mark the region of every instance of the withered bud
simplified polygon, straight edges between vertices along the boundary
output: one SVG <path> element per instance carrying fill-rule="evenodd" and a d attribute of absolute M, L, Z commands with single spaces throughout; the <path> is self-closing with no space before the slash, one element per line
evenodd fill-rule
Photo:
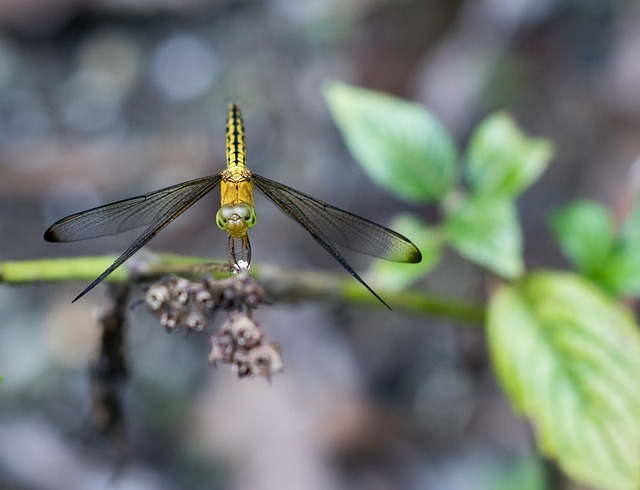
<path fill-rule="evenodd" d="M 181 322 L 189 330 L 200 332 L 203 330 L 206 323 L 206 319 L 202 313 L 198 311 L 191 311 L 185 315 Z"/>
<path fill-rule="evenodd" d="M 175 310 L 171 309 L 163 312 L 160 318 L 160 322 L 162 326 L 163 326 L 168 330 L 173 330 L 176 326 L 178 321 L 179 315 Z"/>
<path fill-rule="evenodd" d="M 247 274 L 241 278 L 237 294 L 243 298 L 244 305 L 250 308 L 255 308 L 260 304 L 264 303 L 264 292 L 258 283 Z"/>
<path fill-rule="evenodd" d="M 263 376 L 268 377 L 283 370 L 283 365 L 279 348 L 276 344 L 271 344 L 269 345 L 262 345 L 255 347 L 248 352 L 248 364 L 252 375 L 257 376 Z"/>
<path fill-rule="evenodd" d="M 150 286 L 146 293 L 145 297 L 145 301 L 147 305 L 151 310 L 156 311 L 163 307 L 164 305 L 168 303 L 170 294 L 167 287 L 159 283 L 155 283 Z"/>
<path fill-rule="evenodd" d="M 248 376 L 251 374 L 251 369 L 249 363 L 249 356 L 247 351 L 243 349 L 239 349 L 234 352 L 232 362 L 232 369 L 240 378 Z"/>
<path fill-rule="evenodd" d="M 224 333 L 217 333 L 210 338 L 212 345 L 212 349 L 207 361 L 213 366 L 216 366 L 217 362 L 231 362 L 235 345 L 231 335 Z"/>
<path fill-rule="evenodd" d="M 213 307 L 214 303 L 213 297 L 210 292 L 204 289 L 201 289 L 196 292 L 195 297 L 196 302 L 200 305 L 205 308 L 209 308 Z"/>
<path fill-rule="evenodd" d="M 262 333 L 256 321 L 244 314 L 240 313 L 236 313 L 231 315 L 223 325 L 222 324 L 221 330 L 230 334 L 238 346 L 249 348 L 259 344 L 262 339 Z"/>
<path fill-rule="evenodd" d="M 230 305 L 235 305 L 238 301 L 238 295 L 237 290 L 232 282 L 229 286 L 224 289 L 222 294 L 224 300 L 226 304 Z"/>
<path fill-rule="evenodd" d="M 186 279 L 182 278 L 177 278 L 172 289 L 172 291 L 175 297 L 176 301 L 182 304 L 186 304 L 189 299 L 189 293 L 191 285 L 190 281 Z"/>

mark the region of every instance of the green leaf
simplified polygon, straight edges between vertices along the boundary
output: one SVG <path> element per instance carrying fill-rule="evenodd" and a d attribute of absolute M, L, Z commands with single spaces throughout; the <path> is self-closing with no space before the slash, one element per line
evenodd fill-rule
<path fill-rule="evenodd" d="M 378 259 L 374 261 L 367 276 L 370 282 L 394 291 L 399 291 L 407 288 L 414 282 L 424 276 L 440 262 L 442 247 L 442 234 L 439 229 L 426 226 L 418 217 L 408 214 L 398 215 L 392 222 L 390 228 L 410 238 L 422 253 L 422 262 L 415 264 L 396 263 Z"/>
<path fill-rule="evenodd" d="M 512 201 L 504 199 L 480 199 L 472 197 L 468 197 L 446 216 L 444 227 L 448 241 L 461 255 L 474 262 L 491 270 L 502 277 L 513 278 L 523 273 L 524 267 L 522 256 L 522 237 L 515 207 Z"/>
<path fill-rule="evenodd" d="M 610 256 L 602 263 L 600 268 L 593 275 L 593 279 L 599 283 L 613 295 L 618 296 L 623 295 L 636 297 L 640 296 L 640 244 L 632 243 L 619 243 L 614 249 Z"/>
<path fill-rule="evenodd" d="M 551 226 L 555 236 L 560 245 L 563 252 L 579 271 L 586 274 L 591 274 L 602 267 L 603 263 L 611 253 L 614 241 L 613 228 L 613 219 L 609 210 L 600 204 L 592 201 L 580 200 L 554 213 L 551 220 Z"/>
<path fill-rule="evenodd" d="M 615 295 L 640 296 L 640 198 L 637 197 L 624 223 L 612 252 L 606 261 L 602 265 L 598 273 L 597 278 Z"/>
<path fill-rule="evenodd" d="M 350 151 L 366 173 L 376 184 L 399 198 L 412 202 L 426 203 L 440 199 L 453 187 L 456 177 L 456 149 L 451 137 L 435 116 L 420 105 L 381 93 L 351 86 L 337 81 L 326 83 L 324 93 L 334 119 Z"/>
<path fill-rule="evenodd" d="M 640 339 L 640 335 L 632 314 L 590 282 L 573 274 L 544 272 L 532 275 L 516 286 L 503 285 L 494 294 L 489 305 L 487 333 L 491 355 L 497 376 L 515 408 L 532 419 L 536 429 L 538 446 L 545 455 L 555 458 L 563 470 L 575 480 L 604 489 L 619 490 L 640 488 Z"/>
<path fill-rule="evenodd" d="M 547 139 L 531 138 L 526 136 L 512 119 L 506 113 L 500 112 L 486 118 L 478 127 L 472 136 L 467 152 L 467 166 L 466 171 L 469 183 L 475 194 L 486 196 L 501 197 L 514 197 L 521 193 L 539 177 L 549 164 L 553 155 L 553 146 Z"/>

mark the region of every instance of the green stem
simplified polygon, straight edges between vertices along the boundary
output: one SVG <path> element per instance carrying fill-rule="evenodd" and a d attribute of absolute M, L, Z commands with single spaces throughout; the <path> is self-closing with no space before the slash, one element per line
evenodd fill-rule
<path fill-rule="evenodd" d="M 252 274 L 264 287 L 268 296 L 276 301 L 291 302 L 323 299 L 368 307 L 385 308 L 382 304 L 359 284 L 344 275 L 323 273 L 318 271 L 287 269 L 266 265 L 254 264 L 251 269 Z M 94 257 L 64 258 L 0 262 L 0 284 L 29 284 L 43 282 L 74 281 L 92 281 L 115 260 L 115 256 L 100 256 Z M 140 282 L 152 280 L 168 274 L 193 275 L 208 273 L 220 277 L 228 276 L 226 261 L 213 261 L 209 259 L 167 254 L 146 254 L 147 260 L 131 260 L 111 274 L 106 280 L 112 282 Z M 445 317 L 472 324 L 482 324 L 486 309 L 482 306 L 433 296 L 422 291 L 412 290 L 399 292 L 389 291 L 376 287 L 376 291 L 397 311 Z"/>

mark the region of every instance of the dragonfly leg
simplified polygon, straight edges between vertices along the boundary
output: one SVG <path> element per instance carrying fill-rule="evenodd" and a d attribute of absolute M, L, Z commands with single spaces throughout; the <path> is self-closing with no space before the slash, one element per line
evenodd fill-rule
<path fill-rule="evenodd" d="M 228 236 L 227 249 L 227 254 L 229 271 L 233 271 L 234 267 L 234 243 L 234 239 L 230 236 Z"/>
<path fill-rule="evenodd" d="M 230 269 L 235 272 L 237 272 L 243 269 L 249 269 L 251 260 L 251 248 L 248 236 L 237 239 L 229 236 L 228 245 L 228 257 Z M 236 247 L 236 240 L 241 240 L 239 250 Z"/>
<path fill-rule="evenodd" d="M 251 246 L 248 235 L 245 235 L 242 239 L 242 255 L 243 257 L 246 261 L 246 266 L 247 270 L 250 267 L 252 255 L 251 254 Z"/>

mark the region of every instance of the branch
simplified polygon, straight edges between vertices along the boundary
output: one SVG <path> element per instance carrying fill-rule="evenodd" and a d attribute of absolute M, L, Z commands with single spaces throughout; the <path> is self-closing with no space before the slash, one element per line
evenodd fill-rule
<path fill-rule="evenodd" d="M 310 270 L 288 269 L 267 265 L 254 264 L 250 272 L 263 286 L 268 296 L 276 302 L 282 301 L 291 303 L 303 300 L 324 300 L 378 308 L 384 306 L 362 286 L 343 274 L 334 274 Z M 0 284 L 14 285 L 66 281 L 91 281 L 106 269 L 115 260 L 116 256 L 100 256 L 0 262 Z M 178 255 L 145 253 L 131 259 L 105 279 L 110 282 L 148 282 L 169 274 L 195 276 L 207 273 L 219 278 L 228 277 L 228 262 L 224 261 Z M 434 296 L 422 291 L 412 290 L 397 292 L 377 286 L 376 290 L 397 311 L 438 316 L 478 325 L 482 324 L 486 313 L 484 306 Z"/>

